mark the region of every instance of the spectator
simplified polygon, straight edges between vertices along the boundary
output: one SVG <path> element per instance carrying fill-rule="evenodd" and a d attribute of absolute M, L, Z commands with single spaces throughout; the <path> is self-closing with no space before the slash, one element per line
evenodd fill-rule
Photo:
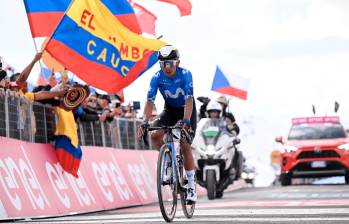
<path fill-rule="evenodd" d="M 124 111 L 125 115 L 123 116 L 126 118 L 130 118 L 128 119 L 132 118 L 136 118 L 136 112 L 131 105 L 131 103 L 129 103 L 125 106 L 124 107 Z"/>
<path fill-rule="evenodd" d="M 110 114 L 110 116 L 115 118 L 119 118 L 124 116 L 120 102 L 116 102 L 114 106 L 113 110 Z"/>

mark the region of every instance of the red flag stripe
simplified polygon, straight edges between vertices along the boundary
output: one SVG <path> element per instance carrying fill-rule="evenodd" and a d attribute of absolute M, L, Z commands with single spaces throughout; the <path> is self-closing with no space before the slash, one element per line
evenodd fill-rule
<path fill-rule="evenodd" d="M 247 91 L 246 91 L 232 87 L 222 87 L 224 88 L 215 89 L 216 92 L 221 92 L 219 93 L 235 96 L 241 99 L 246 100 L 247 100 Z"/>

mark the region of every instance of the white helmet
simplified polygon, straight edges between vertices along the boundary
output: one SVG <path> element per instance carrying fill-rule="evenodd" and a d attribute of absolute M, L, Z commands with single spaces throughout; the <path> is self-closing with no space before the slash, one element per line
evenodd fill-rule
<path fill-rule="evenodd" d="M 212 100 L 208 103 L 207 107 L 207 111 L 208 113 L 211 112 L 215 111 L 219 113 L 219 117 L 220 116 L 222 109 L 221 105 L 217 102 Z"/>

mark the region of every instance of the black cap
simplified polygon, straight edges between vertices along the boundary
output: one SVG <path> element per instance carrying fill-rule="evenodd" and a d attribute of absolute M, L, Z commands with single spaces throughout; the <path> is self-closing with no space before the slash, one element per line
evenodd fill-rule
<path fill-rule="evenodd" d="M 100 99 L 104 99 L 108 101 L 110 103 L 111 103 L 111 99 L 110 99 L 109 95 L 104 95 L 102 94 L 97 97 Z"/>

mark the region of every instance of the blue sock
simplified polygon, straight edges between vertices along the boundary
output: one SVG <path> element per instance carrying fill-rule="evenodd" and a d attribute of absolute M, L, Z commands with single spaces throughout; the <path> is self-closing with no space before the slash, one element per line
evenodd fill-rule
<path fill-rule="evenodd" d="M 189 170 L 191 171 L 186 171 L 186 173 L 188 181 L 188 188 L 196 189 L 195 188 L 195 170 Z"/>

